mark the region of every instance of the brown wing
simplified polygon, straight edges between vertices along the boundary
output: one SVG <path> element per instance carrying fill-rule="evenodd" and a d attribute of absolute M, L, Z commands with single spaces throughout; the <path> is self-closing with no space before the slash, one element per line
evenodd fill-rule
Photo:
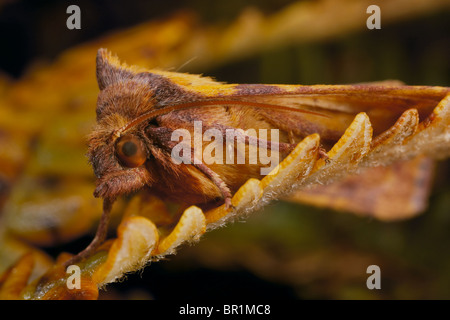
<path fill-rule="evenodd" d="M 393 125 L 403 112 L 409 109 L 417 109 L 421 120 L 425 120 L 442 99 L 450 93 L 450 88 L 446 87 L 412 86 L 399 85 L 393 82 L 384 83 L 347 85 L 284 86 L 280 85 L 248 85 L 220 86 L 213 90 L 209 90 L 206 96 L 215 97 L 211 100 L 234 99 L 244 102 L 248 101 L 273 105 L 279 105 L 296 109 L 319 113 L 328 117 L 318 117 L 313 115 L 301 114 L 301 118 L 306 118 L 311 123 L 318 122 L 313 126 L 322 128 L 317 132 L 326 131 L 322 127 L 333 129 L 342 133 L 351 122 L 356 114 L 363 112 L 367 113 L 374 129 L 374 134 L 378 135 Z M 281 117 L 275 116 L 277 122 L 284 123 L 291 123 L 290 119 L 285 117 L 286 113 Z M 269 118 L 278 113 L 277 111 L 261 110 L 261 112 Z M 291 112 L 290 116 L 295 117 L 295 112 Z"/>
<path fill-rule="evenodd" d="M 433 161 L 423 156 L 410 160 L 397 162 L 390 166 L 366 168 L 362 173 L 351 175 L 329 185 L 315 185 L 308 189 L 298 190 L 288 200 L 312 205 L 320 207 L 324 207 L 365 216 L 369 216 L 386 221 L 390 221 L 409 218 L 422 212 L 426 207 L 431 184 L 433 169 Z"/>

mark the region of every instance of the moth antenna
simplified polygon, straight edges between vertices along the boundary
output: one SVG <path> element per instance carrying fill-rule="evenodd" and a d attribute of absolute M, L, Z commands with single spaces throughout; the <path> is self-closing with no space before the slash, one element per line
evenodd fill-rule
<path fill-rule="evenodd" d="M 198 56 L 195 56 L 191 58 L 185 62 L 180 66 L 176 69 L 176 72 L 180 72 L 180 70 L 190 63 L 198 58 Z"/>
<path fill-rule="evenodd" d="M 141 123 L 146 120 L 154 118 L 158 116 L 172 112 L 172 111 L 190 108 L 202 106 L 212 106 L 210 107 L 225 105 L 223 104 L 234 105 L 245 105 L 247 106 L 265 108 L 275 110 L 291 111 L 303 113 L 311 114 L 324 117 L 329 118 L 329 116 L 316 112 L 312 111 L 302 110 L 290 107 L 256 102 L 247 101 L 227 100 L 216 100 L 212 101 L 205 100 L 201 101 L 188 102 L 169 106 L 159 109 L 150 111 L 134 119 L 121 128 L 117 129 L 113 132 L 113 136 L 117 138 L 124 132 L 133 127 Z"/>

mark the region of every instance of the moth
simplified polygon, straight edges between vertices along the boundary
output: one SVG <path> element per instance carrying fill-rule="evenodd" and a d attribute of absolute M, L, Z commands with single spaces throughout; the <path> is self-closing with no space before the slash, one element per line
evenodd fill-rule
<path fill-rule="evenodd" d="M 89 246 L 74 258 L 79 259 L 87 256 L 104 241 L 111 207 L 117 197 L 144 189 L 164 199 L 184 204 L 209 208 L 223 204 L 230 207 L 232 194 L 249 178 L 261 178 L 261 168 L 268 165 L 260 161 L 233 163 L 206 163 L 194 150 L 194 140 L 174 140 L 174 133 L 181 129 L 194 136 L 198 129 L 202 135 L 209 130 L 215 130 L 215 140 L 224 140 L 230 130 L 235 130 L 233 139 L 240 140 L 248 152 L 251 148 L 270 150 L 282 160 L 302 139 L 312 134 L 319 134 L 322 145 L 317 154 L 326 159 L 326 153 L 339 139 L 358 113 L 365 112 L 370 117 L 374 137 L 380 136 L 394 124 L 396 119 L 406 110 L 416 108 L 422 119 L 427 119 L 436 105 L 450 92 L 449 87 L 405 86 L 394 82 L 348 85 L 316 85 L 310 86 L 292 85 L 234 84 L 219 83 L 210 78 L 196 75 L 156 70 L 147 70 L 127 66 L 105 49 L 99 49 L 97 56 L 97 79 L 100 91 L 98 97 L 96 110 L 97 124 L 89 138 L 88 156 L 97 178 L 97 186 L 93 195 L 104 199 L 104 211 L 95 237 Z M 277 130 L 276 142 L 268 136 L 262 137 L 247 132 L 261 130 Z M 183 149 L 178 155 L 185 162 L 174 163 L 173 151 L 181 142 Z M 212 142 L 200 141 L 200 153 L 205 152 Z M 215 156 L 221 150 L 226 153 L 230 146 L 214 147 Z M 235 144 L 232 151 L 235 157 L 239 151 Z"/>

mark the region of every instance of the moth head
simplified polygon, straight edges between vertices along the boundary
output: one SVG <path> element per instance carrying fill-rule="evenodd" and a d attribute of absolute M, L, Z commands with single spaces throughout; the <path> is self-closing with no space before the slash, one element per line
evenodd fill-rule
<path fill-rule="evenodd" d="M 94 194 L 99 197 L 115 197 L 122 194 L 132 192 L 154 182 L 152 176 L 146 168 L 149 160 L 154 156 L 163 156 L 159 149 L 154 146 L 145 133 L 146 126 L 157 114 L 161 115 L 168 112 L 168 106 L 180 105 L 181 102 L 194 100 L 199 97 L 189 91 L 184 89 L 183 85 L 178 85 L 172 77 L 182 82 L 179 74 L 169 72 L 153 71 L 128 66 L 122 63 L 106 49 L 99 49 L 96 60 L 97 64 L 96 71 L 99 90 L 96 112 L 97 118 L 97 125 L 90 136 L 88 156 L 98 180 L 98 185 Z M 190 83 L 193 79 L 189 78 L 183 82 Z M 200 81 L 198 77 L 194 77 L 196 81 Z"/>
<path fill-rule="evenodd" d="M 151 157 L 151 151 L 149 147 L 149 142 L 144 133 L 145 126 L 140 125 L 119 133 L 120 129 L 144 113 L 155 107 L 154 93 L 142 73 L 122 64 L 106 50 L 100 49 L 97 56 L 97 79 L 100 90 L 97 102 L 97 124 L 89 137 L 88 157 L 97 178 L 97 187 L 94 193 L 95 197 L 112 198 L 135 191 L 152 182 L 151 176 L 146 168 L 146 163 Z"/>

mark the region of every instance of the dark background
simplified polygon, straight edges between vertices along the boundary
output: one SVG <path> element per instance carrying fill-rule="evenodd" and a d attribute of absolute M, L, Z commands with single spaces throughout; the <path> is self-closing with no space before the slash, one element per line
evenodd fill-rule
<path fill-rule="evenodd" d="M 264 82 L 266 74 L 270 75 L 272 81 L 277 80 L 292 83 L 339 82 L 366 81 L 391 78 L 401 79 L 411 84 L 449 85 L 450 64 L 449 60 L 450 52 L 449 38 L 450 22 L 448 10 L 388 25 L 383 25 L 381 30 L 354 33 L 325 42 L 278 48 L 259 57 L 252 57 L 251 61 L 244 61 L 236 66 L 252 70 L 253 72 L 237 72 L 233 69 L 227 73 L 233 75 L 232 82 L 238 82 L 247 75 L 255 82 Z M 225 25 L 235 19 L 243 9 L 249 6 L 255 6 L 265 14 L 270 14 L 293 2 L 288 0 L 272 1 L 217 1 L 211 2 L 199 0 L 189 1 L 173 0 L 159 1 L 130 0 L 102 1 L 59 1 L 55 0 L 39 1 L 30 1 L 9 0 L 0 6 L 0 37 L 1 41 L 0 62 L 0 69 L 12 77 L 20 77 L 31 63 L 37 60 L 51 61 L 62 51 L 73 46 L 120 29 L 130 27 L 151 19 L 162 19 L 182 10 L 188 10 L 196 13 L 205 24 Z M 81 30 L 67 30 L 66 25 L 66 8 L 71 4 L 77 4 L 81 9 Z M 211 70 L 214 75 L 224 70 Z M 277 71 L 272 73 L 271 68 Z"/>
<path fill-rule="evenodd" d="M 151 19 L 161 19 L 181 10 L 190 10 L 197 13 L 205 23 L 220 23 L 232 20 L 245 7 L 256 4 L 261 11 L 268 13 L 279 9 L 292 1 L 283 0 L 277 1 L 239 1 L 235 0 L 227 1 L 213 1 L 209 2 L 198 0 L 189 1 L 173 0 L 152 0 L 154 1 L 136 0 L 127 1 L 121 0 L 70 1 L 52 0 L 25 1 L 13 0 L 6 0 L 4 4 L 0 4 L 0 36 L 2 40 L 0 56 L 0 69 L 15 77 L 20 76 L 31 62 L 37 58 L 41 59 L 50 60 L 54 58 L 63 50 L 113 31 L 123 29 Z M 81 18 L 82 29 L 78 30 L 67 30 L 66 25 L 66 19 L 70 16 L 66 12 L 67 7 L 73 4 L 79 5 L 82 13 Z"/>

